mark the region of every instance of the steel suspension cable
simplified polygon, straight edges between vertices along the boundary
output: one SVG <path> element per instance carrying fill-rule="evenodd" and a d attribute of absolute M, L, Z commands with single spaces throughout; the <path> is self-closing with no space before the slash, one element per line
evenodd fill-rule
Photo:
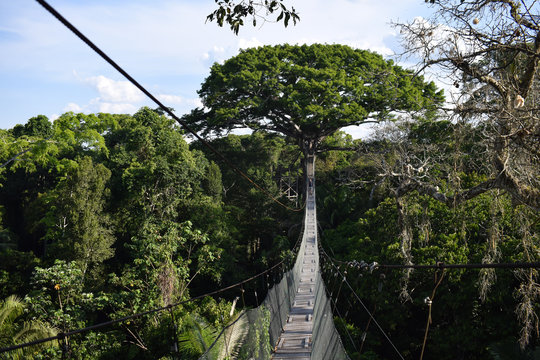
<path fill-rule="evenodd" d="M 184 121 L 177 116 L 151 93 L 130 75 L 119 65 L 114 61 L 104 52 L 72 24 L 50 5 L 45 0 L 35 0 L 41 5 L 58 20 L 78 37 L 115 69 L 156 104 L 165 112 L 180 124 L 184 129 L 190 133 L 206 147 L 215 154 L 239 175 L 250 183 L 257 189 L 266 195 L 281 206 L 291 211 L 300 211 L 304 208 L 292 208 L 275 198 L 270 192 L 259 185 L 237 167 L 229 160 L 202 137 Z"/>
<path fill-rule="evenodd" d="M 345 261 L 334 258 L 328 254 L 320 244 L 321 251 L 330 259 L 335 263 L 352 265 L 353 264 L 357 264 L 374 269 L 378 268 L 393 269 L 482 269 L 486 268 L 505 269 L 529 269 L 540 268 L 540 262 L 519 262 L 497 263 L 479 263 L 457 264 L 449 264 L 442 262 L 438 262 L 435 264 L 381 264 L 374 262 L 370 264 L 364 262 L 363 264 L 359 263 L 355 260 L 351 261 Z"/>
<path fill-rule="evenodd" d="M 464 269 L 476 269 L 491 268 L 514 269 L 521 269 L 540 268 L 540 262 L 524 262 L 502 263 L 481 263 L 459 264 L 448 264 L 442 262 L 430 265 L 423 265 L 387 264 L 378 264 L 375 266 L 379 268 L 396 269 Z"/>
<path fill-rule="evenodd" d="M 201 299 L 205 297 L 215 295 L 243 285 L 252 281 L 266 274 L 284 263 L 286 260 L 285 258 L 271 267 L 251 277 L 231 285 L 203 294 L 181 301 L 169 305 L 156 308 L 147 311 L 126 316 L 116 319 L 96 324 L 83 328 L 65 332 L 58 333 L 56 336 L 49 337 L 3 348 L 0 348 L 0 353 L 11 351 L 26 347 L 40 344 L 56 340 L 62 340 L 68 337 L 81 333 L 120 323 L 143 316 L 163 311 Z"/>
<path fill-rule="evenodd" d="M 324 255 L 325 255 L 330 263 L 336 270 L 344 279 L 344 283 L 348 286 L 352 293 L 362 306 L 375 325 L 377 326 L 380 331 L 392 347 L 401 359 L 404 360 L 404 358 L 401 353 L 397 348 L 389 337 L 375 318 L 350 284 L 344 275 L 340 270 L 334 263 L 330 257 L 323 251 Z"/>

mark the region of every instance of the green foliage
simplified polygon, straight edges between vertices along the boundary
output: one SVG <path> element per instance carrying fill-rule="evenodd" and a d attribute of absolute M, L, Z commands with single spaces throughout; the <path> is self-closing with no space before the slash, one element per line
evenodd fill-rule
<path fill-rule="evenodd" d="M 195 314 L 185 316 L 184 320 L 184 324 L 179 337 L 179 350 L 186 358 L 193 359 L 197 359 L 208 350 L 211 345 L 218 334 L 216 330 L 210 325 L 205 323 L 205 320 Z M 219 351 L 220 346 L 218 345 L 212 349 L 211 352 L 207 354 L 210 358 L 217 358 L 217 354 Z"/>
<path fill-rule="evenodd" d="M 46 323 L 34 320 L 29 322 L 18 321 L 25 309 L 25 303 L 19 298 L 13 295 L 4 299 L 0 304 L 0 347 L 4 347 L 32 341 L 57 335 L 57 330 L 51 327 Z M 6 354 L 0 354 L 0 358 L 20 359 L 24 359 L 33 358 L 39 353 L 40 349 L 58 347 L 56 340 L 45 344 L 31 346 L 21 349 L 14 350 Z"/>
<path fill-rule="evenodd" d="M 518 347 L 519 345 L 512 343 L 500 343 L 488 346 L 488 351 L 490 355 L 493 360 L 509 360 L 513 359 L 532 360 L 538 359 L 540 356 L 540 346 L 529 350 L 524 351 Z"/>
<path fill-rule="evenodd" d="M 272 201 L 265 195 L 252 188 L 251 184 L 241 178 L 228 166 L 199 143 L 193 143 L 193 148 L 205 151 L 206 157 L 220 165 L 223 192 L 221 199 L 224 205 L 208 207 L 202 199 L 190 204 L 188 208 L 194 225 L 206 230 L 211 238 L 221 247 L 228 250 L 222 253 L 222 278 L 232 281 L 239 280 L 255 272 L 264 270 L 267 265 L 279 261 L 281 252 L 293 246 L 287 241 L 282 241 L 282 236 L 286 238 L 292 227 L 301 222 L 302 213 L 291 214 Z M 210 144 L 252 179 L 279 198 L 281 194 L 278 187 L 279 174 L 299 176 L 301 169 L 298 148 L 286 142 L 283 137 L 261 131 L 248 135 L 230 135 L 212 140 Z M 246 259 L 238 264 L 234 259 Z M 287 202 L 287 199 L 282 197 L 281 201 Z"/>
<path fill-rule="evenodd" d="M 191 149 L 172 120 L 146 107 L 132 116 L 103 114 L 89 115 L 66 113 L 55 121 L 49 138 L 38 132 L 21 133 L 15 138 L 10 131 L 0 132 L 6 141 L 0 149 L 1 160 L 8 162 L 1 175 L 0 202 L 3 246 L 0 252 L 0 281 L 4 295 L 16 293 L 24 297 L 27 309 L 20 319 L 48 323 L 62 331 L 71 330 L 168 304 L 214 289 L 217 284 L 228 284 L 279 259 L 282 251 L 290 246 L 286 233 L 289 227 L 301 218 L 289 219 L 287 214 L 258 193 L 244 188 L 226 166 L 222 168 L 193 145 Z M 82 337 L 69 338 L 69 355 L 82 359 L 111 359 L 115 358 L 148 359 L 171 356 L 172 324 L 169 315 L 159 313 L 132 320 L 121 325 L 91 332 Z M 259 134 L 216 141 L 221 150 L 240 163 L 251 176 L 278 194 L 273 170 L 294 162 L 296 150 L 279 137 Z M 229 321 L 230 302 L 207 300 L 198 309 L 198 316 L 192 308 L 175 310 L 180 335 L 184 319 L 195 315 L 199 322 L 220 329 Z M 61 358 L 59 348 L 51 348 L 35 354 L 34 358 Z M 29 150 L 14 157 L 17 149 Z"/>
<path fill-rule="evenodd" d="M 206 175 L 205 184 L 207 191 L 214 200 L 219 202 L 221 200 L 221 196 L 223 191 L 222 184 L 222 175 L 219 166 L 212 161 L 208 167 L 208 170 Z"/>
<path fill-rule="evenodd" d="M 147 108 L 142 108 L 132 117 L 118 119 L 117 129 L 105 135 L 105 141 L 110 151 L 108 167 L 112 172 L 111 187 L 112 198 L 117 218 L 127 238 L 134 234 L 141 223 L 151 216 L 160 219 L 170 219 L 178 216 L 178 207 L 191 196 L 201 191 L 200 185 L 209 164 L 200 155 L 189 151 L 188 145 L 172 120 Z"/>
<path fill-rule="evenodd" d="M 16 125 L 12 130 L 12 135 L 17 138 L 24 135 L 29 136 L 40 136 L 46 138 L 51 136 L 53 132 L 52 129 L 52 125 L 49 121 L 47 117 L 43 115 L 38 115 L 38 116 L 30 118 L 25 125 Z"/>
<path fill-rule="evenodd" d="M 92 301 L 93 294 L 83 292 L 84 286 L 83 282 L 84 276 L 80 266 L 75 262 L 68 263 L 61 260 L 56 260 L 53 266 L 46 268 L 36 267 L 31 280 L 34 289 L 25 297 L 25 301 L 28 305 L 30 314 L 33 318 L 51 323 L 53 326 L 63 330 L 74 329 L 84 327 L 87 321 L 85 312 L 84 304 Z"/>
<path fill-rule="evenodd" d="M 149 222 L 142 224 L 140 233 L 131 240 L 126 246 L 130 251 L 132 259 L 132 265 L 126 267 L 121 277 L 113 280 L 130 290 L 125 294 L 132 304 L 132 309 L 136 312 L 159 306 L 167 305 L 181 299 L 187 295 L 187 288 L 190 282 L 198 275 L 220 276 L 213 272 L 212 264 L 220 254 L 220 250 L 208 244 L 208 238 L 200 231 L 192 229 L 191 223 L 187 222 L 182 224 L 167 221 L 159 223 Z"/>
<path fill-rule="evenodd" d="M 266 20 L 273 14 L 278 14 L 274 21 L 277 22 L 282 21 L 286 28 L 292 18 L 294 25 L 300 19 L 294 8 L 288 9 L 282 0 L 266 0 L 263 2 L 258 2 L 253 0 L 243 1 L 219 0 L 215 0 L 218 8 L 207 16 L 207 21 L 216 21 L 221 28 L 225 23 L 229 25 L 231 30 L 236 34 L 238 34 L 240 27 L 244 25 L 244 20 L 251 16 L 251 21 L 254 27 L 257 23 L 257 19 L 262 18 Z"/>
<path fill-rule="evenodd" d="M 84 274 L 89 267 L 98 265 L 113 255 L 112 245 L 114 241 L 109 225 L 108 215 L 104 213 L 105 199 L 108 193 L 106 184 L 112 174 L 106 167 L 101 164 L 94 165 L 91 157 L 85 157 L 77 161 L 74 167 L 69 170 L 53 191 L 44 197 L 43 201 L 50 207 L 43 220 L 45 226 L 47 230 L 44 240 L 46 244 L 51 243 L 50 250 L 56 258 L 79 261 Z"/>
<path fill-rule="evenodd" d="M 0 298 L 5 298 L 12 294 L 18 294 L 18 295 L 27 293 L 30 289 L 28 281 L 34 269 L 34 267 L 40 264 L 40 260 L 31 252 L 23 252 L 9 248 L 0 250 Z"/>

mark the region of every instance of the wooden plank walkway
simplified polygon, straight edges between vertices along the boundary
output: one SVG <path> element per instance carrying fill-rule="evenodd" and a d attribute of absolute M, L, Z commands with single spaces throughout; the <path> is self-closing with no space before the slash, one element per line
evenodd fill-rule
<path fill-rule="evenodd" d="M 277 349 L 273 355 L 272 359 L 286 359 L 309 360 L 311 356 L 312 345 L 313 315 L 315 296 L 315 290 L 318 268 L 318 257 L 316 239 L 316 219 L 314 202 L 314 195 L 308 197 L 306 213 L 306 222 L 304 231 L 306 244 L 304 250 L 304 257 L 301 266 L 301 271 L 300 280 L 292 308 L 282 334 L 278 342 Z"/>

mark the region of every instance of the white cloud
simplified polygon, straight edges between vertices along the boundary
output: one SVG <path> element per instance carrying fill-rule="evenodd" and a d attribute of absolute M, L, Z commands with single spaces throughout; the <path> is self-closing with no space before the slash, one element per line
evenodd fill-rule
<path fill-rule="evenodd" d="M 168 104 L 183 104 L 187 101 L 181 96 L 175 95 L 159 94 L 161 95 L 157 95 L 157 97 L 159 100 Z"/>
<path fill-rule="evenodd" d="M 203 107 L 203 104 L 200 98 L 198 98 L 194 100 L 194 105 L 197 107 Z"/>
<path fill-rule="evenodd" d="M 222 63 L 228 58 L 232 56 L 232 53 L 236 54 L 236 50 L 231 51 L 231 47 L 227 48 L 220 46 L 213 45 L 211 49 L 202 54 L 202 62 L 205 67 L 210 67 L 214 62 Z"/>
<path fill-rule="evenodd" d="M 128 81 L 117 81 L 106 77 L 102 75 L 91 77 L 85 79 L 85 83 L 92 85 L 98 92 L 101 100 L 105 102 L 118 103 L 130 103 L 143 101 L 145 97 L 143 93 Z"/>
<path fill-rule="evenodd" d="M 391 56 L 395 54 L 394 50 L 390 49 L 389 47 L 385 46 L 382 44 L 378 45 L 371 43 L 368 41 L 344 41 L 340 43 L 346 45 L 347 45 L 353 48 L 358 49 L 366 49 L 377 53 L 382 55 L 386 57 Z"/>
<path fill-rule="evenodd" d="M 193 99 L 186 98 L 178 95 L 162 94 L 156 96 L 161 101 L 165 103 L 164 105 L 172 104 L 188 106 L 202 106 L 202 104 L 199 98 Z"/>
<path fill-rule="evenodd" d="M 112 79 L 102 75 L 81 78 L 77 72 L 73 71 L 73 75 L 81 82 L 90 86 L 97 91 L 99 96 L 91 99 L 86 105 L 80 105 L 71 101 L 63 110 L 67 111 L 93 113 L 101 112 L 106 113 L 127 113 L 132 114 L 141 106 L 146 99 L 144 94 L 128 81 L 120 81 Z"/>
<path fill-rule="evenodd" d="M 138 108 L 138 107 L 132 104 L 126 103 L 117 103 L 101 102 L 98 104 L 98 112 L 106 113 L 121 114 L 132 114 L 136 112 Z"/>
<path fill-rule="evenodd" d="M 375 124 L 367 123 L 369 124 L 357 125 L 353 125 L 342 128 L 341 130 L 349 134 L 354 138 L 352 139 L 367 139 L 373 134 L 377 127 L 377 125 Z"/>
<path fill-rule="evenodd" d="M 245 49 L 255 47 L 259 47 L 264 45 L 264 43 L 260 41 L 256 38 L 255 37 L 251 37 L 249 40 L 244 38 L 239 39 L 238 44 L 238 48 L 241 49 Z"/>
<path fill-rule="evenodd" d="M 146 96 L 130 83 L 126 81 L 119 81 L 111 79 L 103 75 L 86 77 L 80 76 L 76 70 L 71 73 L 80 82 L 89 85 L 97 92 L 99 96 L 93 98 L 84 105 L 80 105 L 74 102 L 70 102 L 64 109 L 64 111 L 91 113 L 103 112 L 104 113 L 112 113 L 133 114 L 142 106 L 147 106 L 156 107 Z M 202 107 L 202 101 L 198 98 L 190 98 L 179 95 L 163 93 L 154 95 L 166 106 L 171 106 L 177 109 L 179 114 L 188 112 L 195 107 Z M 216 46 L 215 50 L 221 52 L 226 51 Z"/>
<path fill-rule="evenodd" d="M 78 104 L 71 102 L 66 105 L 66 107 L 62 110 L 65 112 L 76 112 L 74 113 L 82 112 L 83 110 Z"/>

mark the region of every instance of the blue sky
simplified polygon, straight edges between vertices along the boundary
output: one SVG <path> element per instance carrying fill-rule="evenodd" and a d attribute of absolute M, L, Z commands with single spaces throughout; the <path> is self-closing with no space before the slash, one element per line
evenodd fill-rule
<path fill-rule="evenodd" d="M 301 20 L 297 25 L 284 28 L 282 24 L 266 23 L 258 27 L 246 26 L 236 36 L 227 28 L 220 28 L 214 23 L 205 23 L 205 17 L 215 8 L 214 0 L 84 0 L 48 0 L 54 7 L 135 78 L 168 106 L 175 108 L 177 115 L 185 114 L 200 103 L 196 92 L 207 75 L 212 63 L 222 61 L 237 54 L 240 48 L 269 44 L 340 43 L 363 49 L 368 49 L 390 56 L 399 49 L 398 33 L 390 25 L 390 21 L 409 21 L 418 16 L 428 16 L 430 10 L 422 0 L 288 0 L 299 12 Z M 90 113 L 97 112 L 132 113 L 142 106 L 156 107 L 129 84 L 126 80 L 33 0 L 0 0 L 0 109 L 0 128 L 5 129 L 26 121 L 31 117 L 42 114 L 54 119 L 66 111 Z"/>

